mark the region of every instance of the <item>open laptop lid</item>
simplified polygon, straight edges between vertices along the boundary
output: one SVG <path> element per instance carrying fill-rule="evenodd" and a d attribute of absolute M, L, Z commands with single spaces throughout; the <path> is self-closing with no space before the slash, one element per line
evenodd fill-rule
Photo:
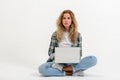
<path fill-rule="evenodd" d="M 80 61 L 80 48 L 78 47 L 66 47 L 68 48 L 64 47 L 56 47 L 55 50 L 55 63 L 79 63 Z"/>

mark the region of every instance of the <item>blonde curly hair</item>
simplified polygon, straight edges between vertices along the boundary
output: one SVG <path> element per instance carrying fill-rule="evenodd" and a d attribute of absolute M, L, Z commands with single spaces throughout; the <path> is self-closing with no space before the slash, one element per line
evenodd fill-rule
<path fill-rule="evenodd" d="M 57 20 L 56 25 L 57 23 L 57 32 L 56 30 L 57 34 L 57 38 L 58 42 L 60 42 L 63 36 L 63 32 L 66 30 L 62 23 L 63 15 L 66 13 L 70 14 L 72 21 L 69 31 L 69 36 L 72 43 L 75 43 L 78 35 L 77 26 L 78 28 L 77 23 L 74 13 L 70 10 L 64 10 L 60 15 Z"/>

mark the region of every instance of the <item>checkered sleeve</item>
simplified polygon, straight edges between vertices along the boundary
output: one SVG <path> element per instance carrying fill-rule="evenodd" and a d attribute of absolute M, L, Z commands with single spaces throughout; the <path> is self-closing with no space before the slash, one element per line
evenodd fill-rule
<path fill-rule="evenodd" d="M 48 54 L 49 56 L 55 52 L 55 45 L 56 41 L 55 38 L 55 34 L 54 32 L 51 38 L 51 41 L 49 47 Z"/>
<path fill-rule="evenodd" d="M 82 37 L 80 33 L 79 32 L 78 41 L 78 47 L 80 47 L 80 56 L 82 56 Z"/>
<path fill-rule="evenodd" d="M 47 62 L 52 61 L 53 61 L 55 49 L 56 43 L 56 33 L 54 32 L 51 37 L 51 39 L 48 52 L 49 58 Z"/>

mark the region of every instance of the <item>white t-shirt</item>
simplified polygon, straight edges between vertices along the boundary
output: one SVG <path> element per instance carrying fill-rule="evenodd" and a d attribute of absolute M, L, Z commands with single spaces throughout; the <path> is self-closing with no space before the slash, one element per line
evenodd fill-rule
<path fill-rule="evenodd" d="M 63 37 L 60 43 L 59 42 L 59 47 L 71 47 L 72 44 L 69 37 L 69 31 L 68 33 L 67 31 L 63 33 Z"/>

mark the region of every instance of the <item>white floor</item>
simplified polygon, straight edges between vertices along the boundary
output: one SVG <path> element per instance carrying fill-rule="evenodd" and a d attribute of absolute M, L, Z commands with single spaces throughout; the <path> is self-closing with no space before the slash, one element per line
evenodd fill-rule
<path fill-rule="evenodd" d="M 44 59 L 45 61 L 47 57 L 43 57 L 41 56 L 37 58 L 39 59 L 36 59 L 36 62 L 34 58 L 31 59 L 26 57 L 26 59 L 22 59 L 22 57 L 18 56 L 20 57 L 15 58 L 15 56 L 11 57 L 7 56 L 6 57 L 2 55 L 0 57 L 1 57 L 0 60 L 0 80 L 120 80 L 119 73 L 120 75 L 120 68 L 119 70 L 120 64 L 118 62 L 119 60 L 118 55 L 114 55 L 114 59 L 112 55 L 111 57 L 106 56 L 107 54 L 106 55 L 96 54 L 95 56 L 97 57 L 98 61 L 97 60 L 97 65 L 89 69 L 84 72 L 84 77 L 76 76 L 78 77 L 74 76 L 70 76 L 58 77 L 44 77 L 40 74 L 38 73 L 38 69 L 39 65 L 40 65 L 45 62 Z M 89 55 L 88 53 L 87 55 Z M 14 58 L 16 59 L 13 59 Z"/>
<path fill-rule="evenodd" d="M 76 76 L 72 76 L 56 77 L 45 77 L 41 76 L 38 72 L 38 71 L 37 67 L 36 70 L 34 67 L 34 69 L 27 66 L 13 63 L 7 63 L 3 62 L 5 63 L 0 63 L 0 80 L 107 80 L 105 79 L 114 80 L 120 80 L 119 75 L 113 74 L 112 72 L 108 72 L 107 75 L 104 71 L 104 74 L 101 68 L 100 69 L 101 65 L 100 67 L 99 64 L 94 67 L 90 69 L 85 71 L 84 74 L 85 74 L 84 77 Z M 111 75 L 108 74 L 112 73 L 111 74 Z"/>

